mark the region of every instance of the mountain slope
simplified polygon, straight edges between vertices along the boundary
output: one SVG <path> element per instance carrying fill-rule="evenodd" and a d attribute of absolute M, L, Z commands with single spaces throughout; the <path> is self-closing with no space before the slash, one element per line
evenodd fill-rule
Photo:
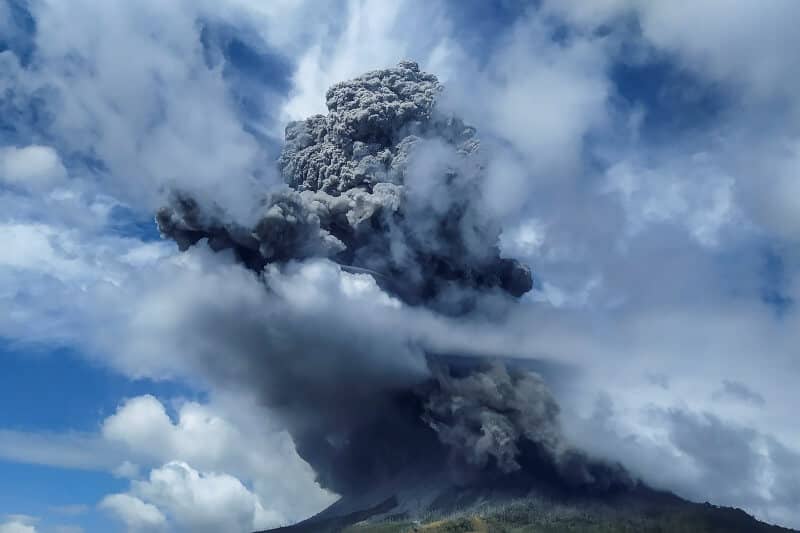
<path fill-rule="evenodd" d="M 565 533 L 569 532 L 592 533 L 643 533 L 647 532 L 674 533 L 728 533 L 787 532 L 791 530 L 762 523 L 740 510 L 686 502 L 631 508 L 595 505 L 579 506 L 557 505 L 546 507 L 535 501 L 519 501 L 497 508 L 468 512 L 449 518 L 437 520 L 417 521 L 391 520 L 359 523 L 343 529 L 343 533 L 410 533 L 415 532 L 438 533 Z"/>
<path fill-rule="evenodd" d="M 275 533 L 543 533 L 579 532 L 584 533 L 657 533 L 788 533 L 792 530 L 759 522 L 742 510 L 689 502 L 669 493 L 639 487 L 629 492 L 612 495 L 585 495 L 575 496 L 534 494 L 503 500 L 498 494 L 474 493 L 449 494 L 425 510 L 403 511 L 403 501 L 394 496 L 360 511 L 337 513 L 324 512 L 300 524 L 271 530 Z"/>

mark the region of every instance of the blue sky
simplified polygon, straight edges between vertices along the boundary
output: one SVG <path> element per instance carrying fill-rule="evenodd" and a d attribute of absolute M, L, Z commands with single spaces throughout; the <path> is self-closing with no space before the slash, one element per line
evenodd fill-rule
<path fill-rule="evenodd" d="M 524 357 L 543 356 L 576 369 L 569 383 L 556 383 L 567 431 L 578 444 L 599 456 L 623 460 L 642 480 L 692 499 L 742 507 L 763 519 L 800 528 L 800 428 L 796 423 L 800 278 L 800 70 L 796 58 L 800 4 L 791 0 L 744 3 L 704 0 L 680 9 L 675 2 L 633 0 L 509 2 L 336 1 L 259 2 L 255 0 L 184 1 L 0 0 L 0 528 L 0 533 L 187 531 L 245 530 L 296 521 L 322 508 L 336 497 L 320 488 L 276 418 L 259 405 L 254 390 L 219 379 L 204 349 L 235 367 L 237 354 L 189 337 L 182 327 L 198 308 L 247 301 L 254 287 L 226 257 L 201 249 L 182 254 L 159 237 L 152 216 L 175 188 L 220 205 L 236 219 L 247 220 L 254 198 L 280 182 L 275 167 L 286 122 L 325 112 L 324 91 L 335 82 L 412 57 L 446 84 L 444 104 L 475 125 L 493 156 L 487 193 L 503 226 L 502 249 L 532 265 L 538 286 L 508 327 L 514 346 L 496 346 Z M 462 332 L 465 344 L 501 342 L 478 332 Z M 713 456 L 702 443 L 721 440 L 730 453 Z M 199 512 L 210 494 L 218 495 L 213 511 Z"/>

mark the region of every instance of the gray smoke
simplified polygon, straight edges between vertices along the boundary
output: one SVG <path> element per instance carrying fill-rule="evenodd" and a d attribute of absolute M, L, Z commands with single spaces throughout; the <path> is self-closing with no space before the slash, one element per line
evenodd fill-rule
<path fill-rule="evenodd" d="M 245 228 L 225 218 L 225 214 L 178 193 L 171 205 L 158 211 L 157 221 L 162 234 L 175 240 L 183 250 L 206 237 L 214 250 L 232 248 L 246 265 L 258 270 L 271 263 L 315 257 L 329 258 L 342 265 L 374 273 L 379 284 L 408 303 L 422 303 L 442 310 L 459 311 L 475 291 L 499 290 L 517 297 L 532 289 L 530 269 L 515 260 L 500 257 L 498 242 L 500 228 L 480 202 L 480 188 L 485 178 L 485 165 L 474 130 L 455 117 L 437 113 L 434 103 L 442 88 L 434 76 L 420 72 L 415 62 L 403 62 L 396 68 L 376 71 L 332 87 L 327 94 L 328 114 L 289 124 L 279 166 L 288 188 L 264 196 L 256 225 Z"/>
<path fill-rule="evenodd" d="M 463 377 L 454 377 L 446 373 L 439 373 L 436 377 L 440 388 L 426 399 L 424 420 L 436 431 L 443 443 L 449 446 L 468 463 L 481 468 L 487 467 L 490 457 L 501 471 L 508 473 L 521 469 L 517 459 L 520 454 L 519 444 L 524 438 L 537 445 L 550 456 L 557 458 L 565 445 L 561 436 L 558 423 L 559 408 L 541 378 L 532 372 L 511 371 L 503 365 L 495 363 L 486 370 L 475 372 Z"/>
<path fill-rule="evenodd" d="M 266 404 L 283 414 L 301 455 L 314 467 L 322 484 L 342 494 L 357 493 L 413 469 L 440 473 L 442 466 L 503 475 L 522 472 L 537 478 L 542 468 L 568 484 L 591 485 L 598 481 L 597 468 L 566 444 L 559 427 L 558 406 L 538 374 L 495 363 L 487 367 L 475 360 L 453 366 L 451 358 L 431 354 L 375 313 L 355 319 L 346 308 L 321 307 L 310 316 L 280 305 L 283 297 L 272 281 L 297 269 L 297 262 L 324 258 L 339 264 L 344 271 L 369 275 L 385 291 L 408 306 L 453 317 L 472 312 L 482 297 L 494 296 L 510 302 L 532 289 L 531 271 L 516 260 L 501 257 L 498 245 L 500 227 L 481 200 L 487 166 L 474 130 L 456 117 L 440 112 L 435 104 L 442 89 L 437 79 L 408 61 L 333 86 L 326 95 L 329 113 L 287 125 L 286 140 L 278 165 L 287 187 L 263 194 L 256 223 L 246 226 L 229 218 L 219 207 L 203 204 L 177 190 L 156 218 L 161 232 L 185 250 L 204 239 L 213 251 L 232 250 L 238 260 L 261 276 L 270 298 L 270 318 L 265 322 L 248 317 L 217 317 L 207 328 L 242 345 L 243 363 L 215 362 L 217 372 L 227 372 L 226 366 L 241 367 Z M 421 361 L 425 371 L 409 371 L 399 360 Z"/>

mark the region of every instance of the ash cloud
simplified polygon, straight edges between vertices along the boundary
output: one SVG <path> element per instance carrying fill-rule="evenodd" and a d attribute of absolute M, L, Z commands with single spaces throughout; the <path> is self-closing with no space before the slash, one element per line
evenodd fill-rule
<path fill-rule="evenodd" d="M 322 485 L 343 495 L 359 493 L 413 471 L 442 474 L 443 468 L 493 477 L 522 473 L 536 479 L 542 466 L 567 486 L 607 486 L 629 482 L 626 475 L 593 462 L 567 444 L 560 430 L 558 405 L 538 374 L 496 362 L 486 366 L 479 359 L 453 364 L 453 358 L 432 353 L 406 328 L 399 327 L 405 311 L 457 319 L 476 310 L 489 297 L 509 305 L 532 288 L 531 271 L 519 261 L 499 255 L 500 225 L 482 199 L 487 163 L 474 129 L 435 106 L 443 89 L 435 76 L 421 72 L 415 63 L 406 61 L 333 86 L 327 93 L 328 114 L 289 124 L 278 166 L 287 186 L 263 193 L 255 223 L 247 227 L 213 205 L 206 205 L 179 190 L 156 217 L 161 233 L 186 250 L 204 240 L 213 251 L 230 250 L 241 263 L 257 274 L 264 291 L 252 308 L 236 316 L 220 315 L 204 324 L 210 334 L 237 345 L 237 361 L 209 360 L 210 372 L 258 389 L 265 404 L 282 415 L 300 453 L 314 468 Z M 318 290 L 311 302 L 298 303 L 296 291 Z M 341 298 L 355 290 L 368 293 L 365 299 Z M 339 291 L 325 297 L 325 287 L 339 284 Z"/>
<path fill-rule="evenodd" d="M 416 63 L 402 62 L 398 67 L 374 72 L 333 86 L 327 93 L 328 114 L 289 124 L 279 166 L 288 188 L 267 194 L 259 207 L 259 218 L 253 227 L 244 228 L 221 213 L 177 192 L 173 203 L 156 214 L 160 230 L 185 249 L 206 237 L 214 250 L 232 248 L 247 265 L 259 271 L 266 264 L 313 257 L 328 257 L 341 265 L 374 273 L 379 284 L 408 303 L 426 305 L 453 312 L 461 309 L 468 292 L 498 290 L 518 297 L 532 289 L 530 268 L 513 259 L 500 257 L 498 242 L 500 228 L 481 203 L 479 193 L 486 167 L 474 130 L 455 117 L 436 112 L 435 101 L 442 88 L 434 76 L 420 72 Z"/>
<path fill-rule="evenodd" d="M 553 457 L 558 457 L 564 446 L 558 424 L 559 408 L 541 378 L 532 372 L 519 372 L 496 363 L 485 370 L 472 373 L 462 377 L 452 376 L 445 370 L 437 373 L 438 389 L 426 399 L 424 419 L 437 433 L 443 442 L 460 454 L 467 463 L 483 468 L 492 460 L 502 472 L 509 473 L 520 469 L 518 458 L 520 454 L 519 444 L 524 438 L 536 444 Z"/>

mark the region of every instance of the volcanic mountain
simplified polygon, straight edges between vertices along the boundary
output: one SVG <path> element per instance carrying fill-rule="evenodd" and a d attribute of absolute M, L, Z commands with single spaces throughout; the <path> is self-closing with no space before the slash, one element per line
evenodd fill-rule
<path fill-rule="evenodd" d="M 348 493 L 318 514 L 296 524 L 256 533 L 595 533 L 789 533 L 793 530 L 761 522 L 739 509 L 689 501 L 667 491 L 657 490 L 630 476 L 622 466 L 593 459 L 575 449 L 556 459 L 534 442 L 521 439 L 516 460 L 519 468 L 502 470 L 493 457 L 481 468 L 456 462 L 452 453 L 436 454 L 424 445 L 412 450 L 393 449 L 392 453 L 415 455 L 418 459 L 404 462 L 402 471 L 395 471 L 392 477 L 376 478 L 373 484 L 366 480 L 360 489 Z M 537 363 L 505 358 L 499 361 L 479 361 L 471 357 L 440 356 L 439 366 L 458 379 L 487 372 L 486 368 L 499 364 L 508 372 L 532 372 Z M 403 447 L 404 438 L 382 445 Z M 428 436 L 435 442 L 435 430 Z"/>
<path fill-rule="evenodd" d="M 742 510 L 686 501 L 670 493 L 656 491 L 640 486 L 630 491 L 611 495 L 567 494 L 550 490 L 544 494 L 535 490 L 527 493 L 520 488 L 511 489 L 465 487 L 442 491 L 430 507 L 421 507 L 410 513 L 407 501 L 397 497 L 388 498 L 379 504 L 356 511 L 337 511 L 337 504 L 300 524 L 268 530 L 273 533 L 410 533 L 418 532 L 437 533 L 559 533 L 563 532 L 590 533 L 787 533 L 794 531 L 760 522 Z M 420 486 L 420 494 L 425 494 L 426 486 Z"/>
<path fill-rule="evenodd" d="M 170 203 L 156 214 L 160 232 L 184 250 L 199 244 L 234 257 L 262 282 L 264 295 L 245 317 L 228 317 L 206 327 L 225 329 L 219 336 L 237 344 L 239 360 L 212 362 L 225 378 L 255 387 L 263 403 L 286 425 L 300 455 L 311 465 L 321 486 L 343 496 L 338 502 L 304 523 L 274 531 L 316 532 L 487 531 L 774 531 L 737 511 L 692 504 L 643 486 L 621 466 L 590 456 L 568 441 L 561 430 L 560 408 L 541 373 L 527 365 L 482 353 L 465 358 L 441 353 L 424 341 L 432 326 L 481 319 L 502 331 L 503 318 L 534 285 L 530 267 L 500 252 L 501 222 L 485 198 L 488 161 L 475 129 L 439 104 L 444 88 L 435 76 L 421 71 L 416 63 L 404 60 L 397 67 L 373 71 L 331 87 L 326 94 L 328 113 L 288 124 L 278 167 L 284 185 L 265 189 L 249 219 L 236 218 L 212 201 L 175 190 Z M 284 289 L 286 280 L 329 281 L 322 291 L 300 298 Z M 341 293 L 370 296 L 337 300 L 330 295 Z"/>

